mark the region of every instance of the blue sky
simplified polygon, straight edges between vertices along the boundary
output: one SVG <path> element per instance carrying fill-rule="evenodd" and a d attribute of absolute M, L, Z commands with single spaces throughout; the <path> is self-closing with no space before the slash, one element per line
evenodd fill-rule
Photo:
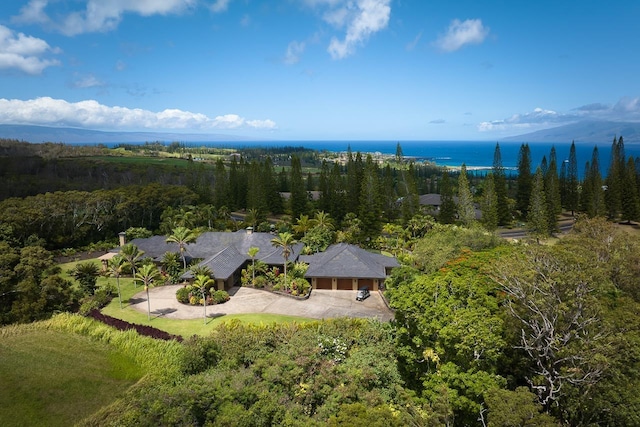
<path fill-rule="evenodd" d="M 30 124 L 124 131 L 161 131 L 222 134 L 280 140 L 491 140 L 588 119 L 640 122 L 640 35 L 636 29 L 640 18 L 640 1 L 543 1 L 313 0 L 4 0 L 0 5 L 0 124 Z"/>

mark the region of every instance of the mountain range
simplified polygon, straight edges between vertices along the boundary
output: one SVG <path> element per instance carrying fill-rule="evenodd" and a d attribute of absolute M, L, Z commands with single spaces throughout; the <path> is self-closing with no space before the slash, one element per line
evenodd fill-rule
<path fill-rule="evenodd" d="M 640 123 L 632 122 L 588 121 L 583 121 L 511 137 L 503 138 L 502 141 L 521 142 L 525 143 L 534 142 L 570 142 L 570 141 L 602 144 L 612 142 L 614 137 L 622 136 L 624 140 L 625 144 L 632 143 L 640 143 Z"/>

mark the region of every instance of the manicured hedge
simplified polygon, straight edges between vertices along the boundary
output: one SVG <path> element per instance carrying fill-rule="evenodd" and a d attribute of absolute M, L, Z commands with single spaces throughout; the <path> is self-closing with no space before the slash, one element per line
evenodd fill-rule
<path fill-rule="evenodd" d="M 149 337 L 164 340 L 175 340 L 180 342 L 184 339 L 178 335 L 173 335 L 153 327 L 142 325 L 129 323 L 129 322 L 106 315 L 97 310 L 93 310 L 89 312 L 88 316 L 105 324 L 113 327 L 119 330 L 125 331 L 133 328 L 138 334 Z"/>

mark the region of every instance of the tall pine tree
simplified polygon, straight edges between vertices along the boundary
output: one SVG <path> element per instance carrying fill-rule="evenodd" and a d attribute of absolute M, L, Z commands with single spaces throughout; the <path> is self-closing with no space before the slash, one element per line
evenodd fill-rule
<path fill-rule="evenodd" d="M 448 171 L 445 170 L 442 176 L 440 187 L 441 203 L 438 218 L 439 222 L 446 224 L 450 224 L 454 223 L 456 214 L 456 206 L 453 197 L 453 190 Z"/>
<path fill-rule="evenodd" d="M 497 199 L 494 182 L 493 174 L 488 174 L 485 179 L 483 192 L 480 205 L 481 213 L 481 222 L 487 230 L 492 231 L 496 229 L 498 225 L 498 220 Z"/>
<path fill-rule="evenodd" d="M 516 209 L 521 213 L 522 218 L 526 218 L 527 214 L 532 185 L 531 160 L 531 156 L 530 149 L 528 144 L 522 144 L 520 148 L 518 160 L 518 173 L 517 182 L 516 205 Z"/>
<path fill-rule="evenodd" d="M 614 138 L 611 150 L 611 157 L 610 164 L 605 182 L 606 187 L 605 200 L 608 214 L 611 219 L 616 219 L 620 214 L 622 210 L 622 201 L 623 185 L 625 174 L 625 161 L 624 142 L 622 137 L 617 138 L 619 139 Z"/>
<path fill-rule="evenodd" d="M 494 151 L 493 170 L 493 177 L 497 201 L 498 221 L 498 225 L 508 225 L 511 221 L 511 215 L 508 198 L 506 177 L 502 161 L 499 143 L 497 143 Z"/>
<path fill-rule="evenodd" d="M 555 148 L 553 145 L 550 152 L 550 158 L 547 170 L 544 173 L 544 184 L 545 198 L 547 205 L 547 211 L 549 231 L 552 233 L 556 231 L 557 227 L 557 215 L 561 213 L 562 209 L 561 205 L 560 188 L 557 166 L 557 157 Z"/>
<path fill-rule="evenodd" d="M 290 184 L 291 188 L 290 203 L 291 218 L 298 218 L 302 215 L 307 213 L 307 201 L 308 199 L 303 177 L 300 159 L 294 154 L 291 161 Z"/>
<path fill-rule="evenodd" d="M 470 190 L 467 175 L 466 166 L 463 162 L 458 180 L 458 217 L 463 224 L 469 226 L 475 221 L 475 208 L 473 202 L 473 197 Z"/>
<path fill-rule="evenodd" d="M 542 172 L 540 168 L 537 169 L 534 177 L 527 220 L 527 228 L 532 235 L 537 239 L 549 236 L 549 227 L 547 209 L 547 204 L 545 199 L 544 184 L 544 180 Z"/>
<path fill-rule="evenodd" d="M 575 143 L 572 140 L 569 156 L 567 168 L 566 195 L 566 204 L 565 208 L 571 211 L 572 216 L 578 208 L 579 204 L 579 188 L 578 167 Z"/>

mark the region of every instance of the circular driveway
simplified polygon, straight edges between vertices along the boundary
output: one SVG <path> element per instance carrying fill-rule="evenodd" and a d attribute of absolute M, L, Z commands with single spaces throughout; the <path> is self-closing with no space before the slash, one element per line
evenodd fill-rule
<path fill-rule="evenodd" d="M 356 291 L 313 290 L 308 300 L 299 300 L 258 289 L 243 287 L 233 287 L 229 292 L 231 299 L 224 304 L 207 306 L 207 317 L 215 317 L 227 314 L 262 313 L 278 314 L 319 319 L 342 317 L 374 318 L 383 321 L 388 321 L 394 318 L 393 312 L 389 310 L 378 292 L 372 292 L 370 297 L 361 302 L 355 301 Z M 176 298 L 176 291 L 183 285 L 169 285 L 149 289 L 151 310 L 153 314 L 176 319 L 190 319 L 201 318 L 203 314 L 203 307 L 186 305 L 178 302 Z M 135 309 L 147 313 L 147 294 L 143 291 L 130 298 L 130 306 Z"/>

